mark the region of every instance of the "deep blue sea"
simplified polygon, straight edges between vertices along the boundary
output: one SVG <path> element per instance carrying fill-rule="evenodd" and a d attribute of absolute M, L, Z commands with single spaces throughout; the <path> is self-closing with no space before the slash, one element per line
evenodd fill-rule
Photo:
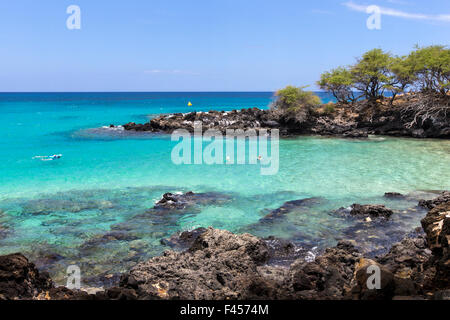
<path fill-rule="evenodd" d="M 75 264 L 81 266 L 84 285 L 101 285 L 138 262 L 159 254 L 168 248 L 159 241 L 177 231 L 210 226 L 227 229 L 234 232 L 249 232 L 259 236 L 273 235 L 292 240 L 300 247 L 312 252 L 334 244 L 341 238 L 353 240 L 369 251 L 380 251 L 418 225 L 424 213 L 416 204 L 419 197 L 431 197 L 434 190 L 450 189 L 450 141 L 373 137 L 363 140 L 352 140 L 307 136 L 280 140 L 280 169 L 277 175 L 262 176 L 258 165 L 175 165 L 171 160 L 171 152 L 176 143 L 164 135 L 128 133 L 102 128 L 111 124 L 120 125 L 131 121 L 143 123 L 162 113 L 237 109 L 257 107 L 267 109 L 273 98 L 273 93 L 0 93 L 0 254 L 22 251 L 42 269 L 48 270 L 59 283 L 64 283 L 64 270 L 68 265 Z M 219 200 L 202 204 L 183 212 L 170 213 L 166 216 L 155 216 L 150 209 L 165 192 L 190 192 L 214 192 Z M 396 213 L 390 222 L 357 233 L 362 222 L 333 212 L 338 208 L 347 207 L 353 203 L 381 203 L 395 209 Z M 269 223 L 262 223 L 260 219 L 287 201 L 310 197 L 319 198 L 314 206 L 299 209 Z M 383 196 L 388 190 L 412 195 L 407 200 L 387 200 Z M 53 161 L 41 161 L 32 157 L 62 153 L 63 158 Z M 323 102 L 333 101 L 330 96 L 320 93 Z M 112 231 L 121 235 L 111 237 Z"/>

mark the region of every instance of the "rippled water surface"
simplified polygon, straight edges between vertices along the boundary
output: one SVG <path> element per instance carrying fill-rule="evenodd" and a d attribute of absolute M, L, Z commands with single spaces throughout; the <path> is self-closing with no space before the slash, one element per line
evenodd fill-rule
<path fill-rule="evenodd" d="M 434 190 L 450 189 L 450 141 L 372 137 L 366 140 L 351 140 L 317 137 L 301 137 L 280 140 L 280 168 L 277 175 L 261 176 L 259 165 L 178 165 L 171 162 L 171 152 L 176 143 L 165 135 L 136 134 L 100 129 L 104 125 L 125 123 L 130 121 L 143 122 L 159 113 L 236 109 L 251 107 L 267 108 L 273 96 L 269 93 L 180 93 L 136 94 L 0 94 L 1 177 L 0 190 L 0 254 L 22 251 L 36 261 L 38 266 L 49 271 L 59 282 L 63 282 L 63 269 L 70 264 L 81 265 L 85 283 L 98 284 L 113 282 L 117 274 L 128 269 L 137 262 L 158 254 L 168 248 L 159 242 L 177 231 L 202 226 L 212 226 L 238 232 L 250 232 L 259 236 L 273 235 L 291 240 L 303 248 L 323 248 L 333 244 L 339 239 L 353 239 L 367 252 L 378 253 L 419 225 L 425 211 L 416 206 L 418 199 L 432 197 Z M 218 201 L 201 203 L 182 211 L 173 211 L 162 215 L 150 210 L 164 192 L 190 192 L 214 192 Z M 375 221 L 370 224 L 334 211 L 353 203 L 376 203 L 385 204 L 396 211 L 390 221 Z M 316 198 L 311 205 L 295 208 L 275 219 L 262 219 L 286 202 L 305 198 Z M 408 199 L 390 200 L 382 197 L 387 190 L 409 194 Z M 32 157 L 62 153 L 64 157 L 57 161 L 42 162 Z M 194 107 L 186 107 L 190 100 Z"/>

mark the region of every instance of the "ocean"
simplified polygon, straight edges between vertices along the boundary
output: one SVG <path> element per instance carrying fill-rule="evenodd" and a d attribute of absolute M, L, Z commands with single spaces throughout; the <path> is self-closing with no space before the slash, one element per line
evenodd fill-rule
<path fill-rule="evenodd" d="M 165 135 L 127 133 L 102 127 L 132 122 L 142 123 L 162 113 L 253 108 L 268 108 L 274 96 L 271 92 L 243 93 L 0 93 L 0 100 L 0 178 L 0 254 L 23 252 L 42 269 L 49 271 L 59 284 L 64 282 L 67 265 L 80 265 L 85 285 L 105 285 L 135 264 L 159 254 L 169 248 L 160 241 L 178 231 L 211 226 L 237 232 L 249 232 L 261 237 L 274 236 L 290 240 L 310 254 L 335 244 L 339 239 L 353 239 L 370 252 L 381 252 L 393 241 L 397 241 L 419 224 L 425 212 L 416 206 L 419 197 L 431 197 L 436 190 L 450 189 L 450 141 L 379 137 L 359 140 L 306 136 L 279 140 L 280 168 L 276 175 L 261 176 L 259 165 L 176 165 L 171 160 L 171 152 L 176 143 Z M 356 231 L 361 222 L 336 212 L 340 207 L 347 207 L 354 203 L 382 203 L 396 210 L 391 222 L 381 223 L 360 236 Z M 151 209 L 164 192 L 183 192 L 187 191 L 213 193 L 219 200 L 163 216 L 155 216 Z M 279 219 L 263 223 L 261 218 L 288 201 L 312 197 L 318 200 L 314 206 L 297 209 Z M 390 200 L 383 197 L 384 193 L 393 191 L 409 194 L 409 199 Z M 62 158 L 55 161 L 41 161 L 32 157 L 62 153 Z M 324 103 L 334 100 L 330 95 L 319 93 Z"/>

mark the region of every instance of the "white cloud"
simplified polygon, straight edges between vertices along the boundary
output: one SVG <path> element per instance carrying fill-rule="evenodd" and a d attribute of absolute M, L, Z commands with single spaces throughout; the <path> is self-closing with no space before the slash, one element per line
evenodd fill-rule
<path fill-rule="evenodd" d="M 410 13 L 390 8 L 380 7 L 381 13 L 383 15 L 416 20 L 438 21 L 445 22 L 450 22 L 450 14 L 446 14 L 434 15 L 418 13 Z M 352 10 L 366 13 L 367 5 L 357 4 L 351 1 L 343 3 L 343 5 Z"/>

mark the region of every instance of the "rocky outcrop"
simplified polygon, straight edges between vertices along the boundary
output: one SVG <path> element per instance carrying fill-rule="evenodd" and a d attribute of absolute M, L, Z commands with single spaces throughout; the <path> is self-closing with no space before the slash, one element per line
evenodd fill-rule
<path fill-rule="evenodd" d="M 4 256 L 0 256 L 0 300 L 27 299 L 31 299 L 39 294 L 40 291 L 52 288 L 52 283 L 47 273 L 39 273 L 34 264 L 30 263 L 26 257 L 19 253 Z"/>
<path fill-rule="evenodd" d="M 437 206 L 438 205 L 450 202 L 450 193 L 449 191 L 445 191 L 441 193 L 441 195 L 436 198 L 429 200 L 420 200 L 419 202 L 419 206 L 424 207 L 428 209 L 431 209 Z"/>
<path fill-rule="evenodd" d="M 422 221 L 422 226 L 426 233 L 427 244 L 434 253 L 433 260 L 433 264 L 436 268 L 436 274 L 434 280 L 434 285 L 441 288 L 449 289 L 450 285 L 450 200 L 446 201 L 449 193 L 444 193 L 432 203 L 433 207 Z"/>
<path fill-rule="evenodd" d="M 261 240 L 248 234 L 235 235 L 227 231 L 209 229 L 199 236 L 188 250 L 182 253 L 170 251 L 165 252 L 163 256 L 154 258 L 144 263 L 138 264 L 121 280 L 121 288 L 133 290 L 140 299 L 244 299 L 248 297 L 252 279 L 258 278 L 257 266 L 263 264 L 268 260 L 269 254 L 266 244 Z"/>
<path fill-rule="evenodd" d="M 375 261 L 368 259 L 361 259 L 357 265 L 355 271 L 354 286 L 352 290 L 352 298 L 362 300 L 375 300 L 398 299 L 405 297 L 411 297 L 417 299 L 424 299 L 429 289 L 429 283 L 434 274 L 434 270 L 430 268 L 429 261 L 432 256 L 431 252 L 427 247 L 422 233 L 413 238 L 406 238 L 401 242 L 394 245 L 389 252 L 389 253 Z M 369 266 L 375 266 L 379 267 L 380 273 L 380 288 L 375 290 L 369 289 L 367 285 L 369 278 L 374 272 L 368 272 Z"/>
<path fill-rule="evenodd" d="M 290 289 L 294 298 L 299 299 L 317 300 L 318 299 L 328 299 L 339 300 L 347 297 L 351 289 L 351 282 L 354 272 L 355 264 L 359 259 L 360 255 L 351 243 L 341 240 L 335 248 L 328 249 L 320 256 L 311 262 L 297 261 L 290 267 L 288 277 L 285 282 L 286 287 Z"/>
<path fill-rule="evenodd" d="M 129 123 L 122 126 L 127 131 L 139 131 L 171 133 L 178 129 L 183 129 L 193 132 L 195 122 L 201 123 L 203 132 L 210 129 L 215 129 L 225 134 L 227 129 L 264 130 L 279 129 L 281 136 L 308 134 L 340 136 L 347 138 L 366 138 L 369 134 L 413 137 L 418 138 L 450 138 L 450 115 L 442 115 L 417 117 L 410 105 L 424 98 L 418 98 L 399 101 L 394 107 L 386 103 L 370 104 L 365 101 L 358 102 L 353 105 L 345 105 L 335 104 L 333 112 L 322 112 L 323 107 L 316 109 L 301 110 L 301 115 L 293 117 L 273 110 L 262 110 L 255 108 L 250 109 L 234 110 L 229 112 L 219 111 L 180 113 L 159 116 L 144 124 Z M 436 103 L 448 104 L 448 100 Z"/>
<path fill-rule="evenodd" d="M 126 129 L 124 130 L 145 131 L 171 133 L 176 130 L 183 129 L 194 133 L 195 122 L 201 122 L 202 126 L 202 132 L 212 129 L 218 130 L 224 134 L 227 129 L 254 129 L 259 130 L 264 129 L 269 130 L 278 127 L 279 124 L 271 113 L 255 108 L 249 109 L 235 110 L 228 112 L 221 111 L 197 112 L 192 112 L 183 114 L 179 113 L 167 115 L 162 115 L 145 124 L 128 123 L 122 126 Z"/>
<path fill-rule="evenodd" d="M 0 256 L 0 300 L 84 300 L 95 299 L 95 296 L 86 292 L 77 290 L 70 290 L 64 287 L 56 287 L 46 272 L 39 272 L 33 263 L 30 263 L 26 257 L 19 253 Z"/>

